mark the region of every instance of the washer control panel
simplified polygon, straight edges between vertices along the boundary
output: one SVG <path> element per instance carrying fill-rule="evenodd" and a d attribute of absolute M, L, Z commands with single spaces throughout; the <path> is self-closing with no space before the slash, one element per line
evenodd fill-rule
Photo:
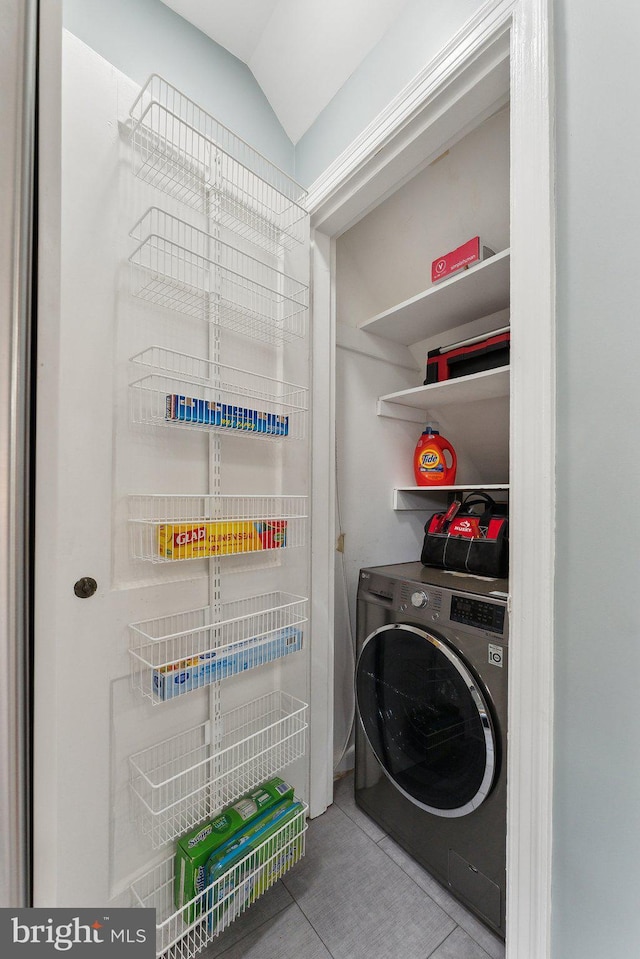
<path fill-rule="evenodd" d="M 414 582 L 406 582 L 398 581 L 399 590 L 393 607 L 400 612 L 405 612 L 409 610 L 413 612 L 424 611 L 426 615 L 425 621 L 438 619 L 442 601 L 442 591 L 434 586 L 423 586 Z"/>
<path fill-rule="evenodd" d="M 444 585 L 445 574 L 434 569 L 434 580 L 427 578 L 432 571 L 425 572 L 416 563 L 398 564 L 398 575 L 388 575 L 395 570 L 393 566 L 360 570 L 358 595 L 359 611 L 363 612 L 363 604 L 371 604 L 387 609 L 388 621 L 436 628 L 440 630 L 453 629 L 456 635 L 473 634 L 504 645 L 508 644 L 509 620 L 507 608 L 508 596 L 506 581 L 477 581 L 472 577 L 456 580 L 456 574 L 450 574 L 451 584 Z M 499 665 L 493 657 L 490 664 Z"/>

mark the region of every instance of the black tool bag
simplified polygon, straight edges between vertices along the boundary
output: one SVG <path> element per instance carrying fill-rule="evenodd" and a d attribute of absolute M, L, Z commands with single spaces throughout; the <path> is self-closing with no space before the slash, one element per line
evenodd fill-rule
<path fill-rule="evenodd" d="M 470 492 L 462 502 L 455 501 L 447 511 L 434 513 L 425 525 L 425 534 L 421 558 L 422 565 L 490 577 L 503 578 L 508 575 L 508 521 L 506 504 L 497 504 L 486 492 Z"/>

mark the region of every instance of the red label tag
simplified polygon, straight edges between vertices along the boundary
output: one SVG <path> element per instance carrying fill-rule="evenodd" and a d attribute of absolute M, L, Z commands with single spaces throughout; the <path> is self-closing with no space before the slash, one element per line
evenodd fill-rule
<path fill-rule="evenodd" d="M 203 541 L 206 537 L 206 527 L 201 526 L 174 533 L 173 536 L 173 544 L 174 548 L 182 546 L 195 542 Z"/>
<path fill-rule="evenodd" d="M 454 535 L 469 538 L 475 538 L 481 535 L 479 527 L 479 519 L 472 517 L 462 517 L 451 523 L 448 531 L 450 535 Z"/>
<path fill-rule="evenodd" d="M 438 258 L 432 262 L 431 278 L 433 282 L 444 278 L 464 267 L 476 262 L 480 260 L 480 237 L 476 236 L 461 246 L 443 256 Z"/>

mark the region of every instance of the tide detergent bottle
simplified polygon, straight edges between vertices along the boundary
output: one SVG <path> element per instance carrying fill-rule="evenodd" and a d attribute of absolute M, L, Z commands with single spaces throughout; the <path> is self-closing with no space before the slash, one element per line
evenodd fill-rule
<path fill-rule="evenodd" d="M 444 486 L 454 485 L 455 481 L 457 462 L 455 450 L 448 440 L 439 434 L 439 430 L 434 425 L 428 423 L 416 446 L 414 456 L 414 471 L 416 484 L 423 487 Z"/>

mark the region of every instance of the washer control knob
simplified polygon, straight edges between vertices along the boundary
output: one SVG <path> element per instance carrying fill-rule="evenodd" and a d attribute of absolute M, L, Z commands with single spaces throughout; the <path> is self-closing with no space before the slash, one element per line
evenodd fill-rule
<path fill-rule="evenodd" d="M 415 591 L 411 596 L 411 603 L 413 607 L 418 608 L 423 608 L 429 605 L 429 598 L 425 591 Z"/>

